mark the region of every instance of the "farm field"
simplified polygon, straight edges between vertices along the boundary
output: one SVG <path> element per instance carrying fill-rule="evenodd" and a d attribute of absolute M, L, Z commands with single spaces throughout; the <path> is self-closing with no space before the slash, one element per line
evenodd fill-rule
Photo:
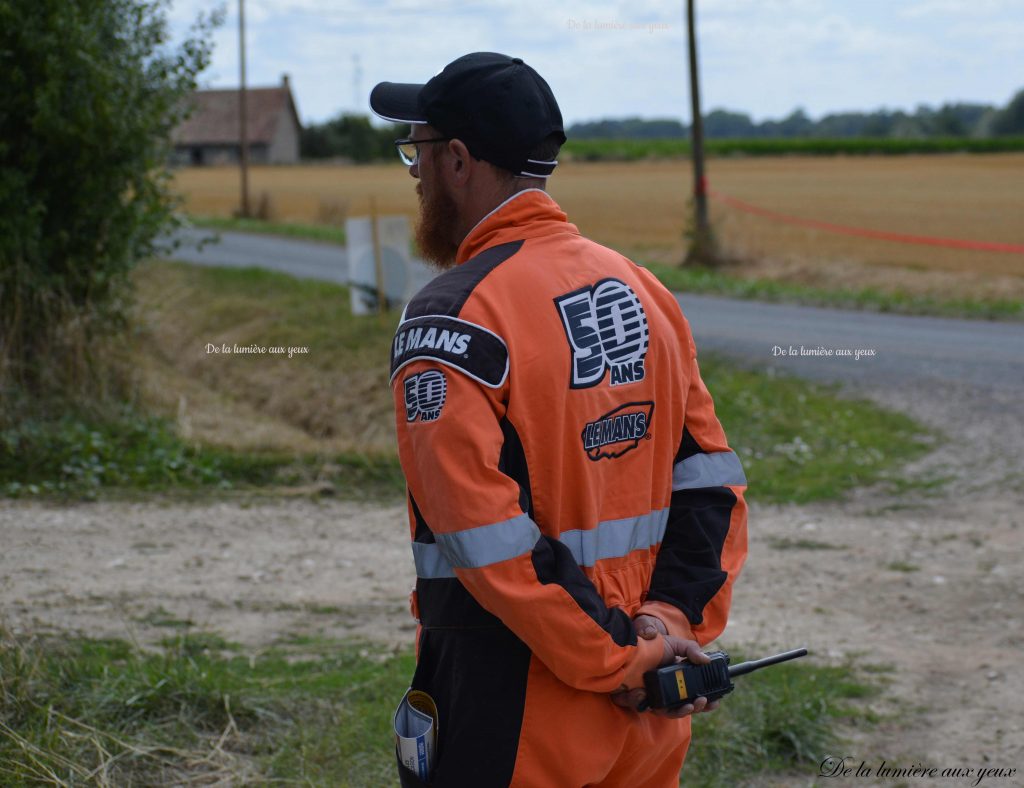
<path fill-rule="evenodd" d="M 817 221 L 911 235 L 1018 244 L 1024 243 L 1024 189 L 1024 153 L 981 155 L 883 156 L 815 158 L 796 157 L 709 159 L 708 178 L 712 190 L 775 212 Z M 713 200 L 711 207 L 712 220 L 726 253 L 747 262 L 753 275 L 837 284 L 884 284 L 896 278 L 911 280 L 925 289 L 1021 296 L 1024 292 L 1024 255 L 915 245 L 835 234 L 751 215 Z M 565 162 L 551 182 L 551 192 L 583 233 L 642 261 L 671 262 L 682 258 L 690 188 L 690 165 L 682 160 L 632 162 Z M 380 212 L 416 214 L 418 204 L 405 167 L 384 164 L 364 166 L 318 165 L 254 168 L 250 176 L 254 204 L 264 196 L 271 219 L 339 225 L 347 215 L 366 214 L 373 198 Z M 188 168 L 177 171 L 175 185 L 184 198 L 186 211 L 194 215 L 229 216 L 238 204 L 238 177 L 236 168 Z"/>

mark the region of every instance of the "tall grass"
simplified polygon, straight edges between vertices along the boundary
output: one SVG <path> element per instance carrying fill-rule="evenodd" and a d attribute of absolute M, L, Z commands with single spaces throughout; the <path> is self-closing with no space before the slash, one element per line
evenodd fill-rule
<path fill-rule="evenodd" d="M 20 639 L 0 630 L 0 782 L 6 786 L 52 785 L 168 785 L 289 783 L 376 788 L 395 783 L 390 717 L 413 671 L 413 655 L 383 651 L 377 647 L 304 638 L 250 653 L 214 635 L 191 632 L 167 641 L 158 652 L 144 652 L 122 641 Z M 685 784 L 712 787 L 739 784 L 760 773 L 806 774 L 839 743 L 839 726 L 847 720 L 872 721 L 858 701 L 875 691 L 851 666 L 823 666 L 806 661 L 745 677 L 718 711 L 695 718 L 693 743 L 683 773 Z"/>
<path fill-rule="evenodd" d="M 359 757 L 364 749 L 385 750 L 388 742 L 386 716 L 412 669 L 411 657 L 372 659 L 359 645 L 332 643 L 329 652 L 283 646 L 247 655 L 215 635 L 189 634 L 167 641 L 159 652 L 144 652 L 122 641 L 17 639 L 0 630 L 0 781 L 4 786 L 57 785 L 169 785 L 250 784 L 270 779 L 317 779 L 320 785 L 384 785 L 390 764 L 385 758 L 365 769 L 367 759 Z"/>

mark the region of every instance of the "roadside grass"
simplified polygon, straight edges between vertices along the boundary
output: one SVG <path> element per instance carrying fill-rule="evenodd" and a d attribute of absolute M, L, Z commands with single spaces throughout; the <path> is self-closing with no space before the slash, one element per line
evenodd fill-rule
<path fill-rule="evenodd" d="M 701 375 L 714 398 L 716 412 L 735 451 L 741 459 L 749 484 L 748 497 L 757 501 L 803 503 L 841 498 L 846 491 L 889 480 L 896 469 L 937 445 L 941 437 L 902 414 L 885 410 L 865 401 L 838 397 L 836 387 L 809 383 L 800 379 L 744 369 L 709 354 L 700 358 Z"/>
<path fill-rule="evenodd" d="M 11 497 L 43 495 L 94 498 L 100 489 L 124 487 L 143 490 L 162 489 L 171 486 L 188 488 L 210 485 L 226 489 L 243 480 L 258 484 L 268 483 L 272 478 L 277 465 L 270 458 L 249 457 L 188 446 L 175 433 L 173 424 L 166 420 L 143 415 L 126 408 L 106 417 L 70 411 L 53 420 L 40 416 L 22 419 L 0 430 L 0 491 Z"/>
<path fill-rule="evenodd" d="M 375 788 L 395 782 L 391 716 L 411 677 L 415 661 L 411 653 L 383 651 L 379 647 L 303 637 L 252 653 L 209 633 L 187 632 L 166 640 L 160 650 L 145 651 L 123 641 L 74 639 L 18 639 L 0 629 L 0 777 L 4 785 L 67 784 L 208 784 L 211 780 L 243 784 L 274 781 Z M 687 785 L 710 786 L 738 784 L 756 774 L 772 772 L 811 774 L 817 762 L 840 742 L 842 724 L 873 721 L 873 715 L 860 701 L 877 693 L 878 679 L 850 665 L 826 666 L 805 662 L 799 665 L 785 665 L 744 678 L 718 711 L 695 719 L 694 740 L 684 773 Z"/>
<path fill-rule="evenodd" d="M 172 491 L 194 495 L 257 490 L 279 493 L 398 499 L 405 489 L 394 448 L 394 419 L 386 359 L 398 314 L 352 317 L 346 287 L 255 269 L 212 268 L 173 263 L 151 263 L 137 270 L 138 311 L 134 351 L 141 377 L 139 405 L 101 418 L 69 410 L 59 417 L 37 414 L 0 427 L 0 495 L 30 497 L 95 497 Z M 845 491 L 891 477 L 895 468 L 932 447 L 938 438 L 907 418 L 865 402 L 838 398 L 833 388 L 740 367 L 712 356 L 701 356 L 701 369 L 731 443 L 745 464 L 751 499 L 769 502 L 803 502 L 841 497 Z M 259 353 L 211 353 L 208 348 L 261 348 Z M 293 347 L 308 348 L 306 353 L 273 353 Z"/>
<path fill-rule="evenodd" d="M 257 218 L 202 216 L 191 215 L 187 220 L 194 226 L 206 229 L 263 234 L 317 241 L 341 245 L 346 244 L 346 234 L 343 227 L 325 224 L 310 224 L 265 220 Z"/>
<path fill-rule="evenodd" d="M 39 416 L 24 419 L 0 430 L 0 494 L 8 497 L 92 500 L 174 490 L 179 493 L 247 491 L 272 488 L 281 490 L 313 488 L 351 498 L 378 500 L 396 493 L 403 481 L 397 458 L 352 452 L 298 456 L 285 452 L 243 452 L 186 442 L 178 435 L 173 421 L 126 408 L 115 414 L 101 415 L 66 412 L 55 420 Z"/>
<path fill-rule="evenodd" d="M 871 287 L 848 287 L 826 288 L 762 278 L 743 278 L 722 270 L 699 266 L 680 267 L 648 262 L 646 266 L 667 288 L 686 293 L 719 295 L 731 298 L 810 305 L 826 307 L 902 314 L 996 320 L 1024 320 L 1024 300 L 1001 298 L 986 299 L 937 297 L 903 291 L 885 291 Z"/>

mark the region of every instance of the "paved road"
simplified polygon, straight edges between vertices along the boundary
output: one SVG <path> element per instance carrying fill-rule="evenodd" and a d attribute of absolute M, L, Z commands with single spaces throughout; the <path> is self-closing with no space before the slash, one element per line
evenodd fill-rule
<path fill-rule="evenodd" d="M 295 276 L 348 284 L 347 254 L 344 248 L 333 244 L 255 234 L 190 228 L 179 231 L 176 238 L 181 244 L 169 257 L 197 264 L 238 267 L 256 266 L 289 273 Z"/>
<path fill-rule="evenodd" d="M 812 379 L 866 384 L 907 382 L 966 383 L 1004 391 L 1016 388 L 1024 393 L 1024 324 L 889 315 L 867 312 L 764 303 L 707 296 L 683 295 L 678 297 L 691 324 L 700 352 L 719 352 Z M 183 243 L 173 257 L 201 264 L 264 267 L 300 276 L 339 282 L 347 281 L 347 263 L 344 249 L 328 244 L 232 232 L 219 232 L 221 241 L 196 250 L 197 239 L 214 235 L 211 231 L 189 230 L 179 236 Z M 873 350 L 875 355 L 856 358 L 846 356 L 788 355 L 791 346 L 798 355 L 801 349 Z M 787 351 L 787 355 L 773 355 L 774 347 Z"/>
<path fill-rule="evenodd" d="M 999 389 L 1018 388 L 1024 397 L 1024 324 L 892 315 L 867 312 L 764 303 L 706 296 L 683 295 L 678 297 L 692 326 L 699 351 L 713 350 L 750 359 L 804 377 L 824 380 L 865 383 L 873 382 L 928 381 L 947 383 L 971 383 Z M 846 356 L 799 355 L 804 350 L 875 350 L 875 356 L 850 357 Z M 792 347 L 797 355 L 788 355 Z"/>

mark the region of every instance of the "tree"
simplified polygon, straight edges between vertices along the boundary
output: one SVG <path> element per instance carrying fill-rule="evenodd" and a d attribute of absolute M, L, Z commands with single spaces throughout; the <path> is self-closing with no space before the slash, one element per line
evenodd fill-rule
<path fill-rule="evenodd" d="M 300 140 L 301 155 L 303 159 L 347 158 L 354 162 L 362 163 L 378 160 L 397 160 L 394 144 L 394 140 L 408 135 L 409 129 L 408 124 L 391 124 L 381 127 L 374 127 L 367 115 L 344 113 L 322 124 L 309 124 L 303 128 Z"/>
<path fill-rule="evenodd" d="M 951 106 L 945 104 L 935 113 L 931 120 L 931 133 L 938 136 L 957 137 L 965 136 L 968 130 L 967 126 Z"/>
<path fill-rule="evenodd" d="M 1006 107 L 998 112 L 992 122 L 992 132 L 997 135 L 1017 135 L 1024 134 L 1024 90 L 1019 90 L 1008 103 Z"/>
<path fill-rule="evenodd" d="M 134 263 L 154 253 L 160 235 L 171 221 L 175 200 L 168 188 L 169 134 L 187 111 L 186 97 L 195 90 L 197 76 L 210 60 L 209 34 L 223 13 L 199 19 L 184 44 L 169 48 L 164 0 L 0 0 L 0 71 L 5 85 L 0 92 L 0 396 L 16 387 L 34 395 L 68 384 L 67 376 L 81 376 L 94 366 L 93 339 L 122 325 L 127 307 L 128 274 Z"/>
<path fill-rule="evenodd" d="M 704 116 L 704 127 L 705 135 L 709 138 L 749 138 L 757 136 L 757 129 L 749 115 L 744 113 L 732 112 L 722 109 L 716 109 Z"/>

